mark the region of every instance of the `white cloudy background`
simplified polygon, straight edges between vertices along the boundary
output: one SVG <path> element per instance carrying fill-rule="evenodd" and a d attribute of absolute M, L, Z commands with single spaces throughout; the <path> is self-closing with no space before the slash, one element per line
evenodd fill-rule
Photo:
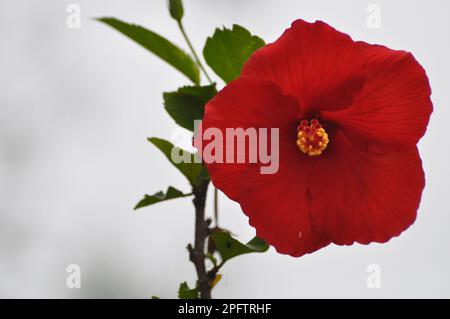
<path fill-rule="evenodd" d="M 175 297 L 180 281 L 195 282 L 195 272 L 185 250 L 185 245 L 193 239 L 193 210 L 188 199 L 175 200 L 136 212 L 131 209 L 144 193 L 151 193 L 171 185 L 188 191 L 186 180 L 145 140 L 149 136 L 172 138 L 176 126 L 162 108 L 162 94 L 188 82 L 182 75 L 115 31 L 90 19 L 99 16 L 114 16 L 149 27 L 185 47 L 176 25 L 168 16 L 165 0 L 65 1 L 1 0 L 0 5 L 0 297 L 119 298 Z M 434 112 L 426 135 L 420 144 L 427 182 L 417 221 L 407 232 L 383 245 L 340 247 L 334 245 L 299 259 L 277 254 L 272 248 L 267 254 L 245 256 L 232 261 L 224 268 L 223 279 L 214 291 L 214 296 L 226 298 L 395 297 L 450 297 L 449 166 L 449 139 L 450 103 L 448 81 L 450 61 L 448 1 L 376 1 L 382 11 L 382 28 L 370 30 L 366 24 L 368 1 L 185 0 L 185 25 L 199 51 L 216 26 L 240 24 L 269 42 L 275 40 L 294 19 L 323 20 L 359 40 L 363 40 L 413 52 L 428 72 L 433 90 Z M 221 196 L 221 225 L 235 232 L 242 241 L 255 235 L 238 205 Z M 82 29 L 71 30 L 66 27 L 66 8 L 73 1 L 82 7 Z M 82 271 L 82 288 L 69 290 L 65 285 L 67 264 L 80 264 Z M 366 285 L 368 264 L 378 264 L 381 268 L 381 289 L 369 289 Z"/>

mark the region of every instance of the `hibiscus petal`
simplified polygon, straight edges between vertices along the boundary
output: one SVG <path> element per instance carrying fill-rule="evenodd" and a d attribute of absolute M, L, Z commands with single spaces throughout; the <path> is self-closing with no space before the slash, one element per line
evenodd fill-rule
<path fill-rule="evenodd" d="M 303 155 L 295 144 L 284 141 L 280 143 L 280 164 L 279 171 L 272 175 L 261 175 L 256 167 L 246 170 L 242 177 L 241 194 L 240 204 L 243 211 L 249 218 L 249 222 L 256 230 L 256 235 L 276 248 L 277 252 L 297 257 L 313 252 L 329 244 L 330 240 L 316 230 L 311 222 L 308 205 L 309 197 L 306 185 L 306 181 L 311 162 L 309 158 Z"/>
<path fill-rule="evenodd" d="M 425 71 L 409 52 L 397 51 L 378 45 L 370 45 L 361 41 L 360 45 L 367 57 L 367 80 L 362 90 L 355 98 L 351 107 L 335 112 L 321 112 L 321 118 L 338 123 L 347 133 L 356 137 L 382 141 L 390 143 L 397 143 L 414 146 L 424 134 L 432 111 L 432 103 L 430 99 L 431 90 Z"/>
<path fill-rule="evenodd" d="M 349 245 L 356 241 L 365 244 L 372 242 L 387 242 L 391 237 L 397 236 L 414 222 L 425 182 L 420 158 L 416 146 L 392 147 L 388 149 L 380 149 L 376 146 L 369 147 L 365 153 L 351 143 L 341 130 L 333 134 L 333 142 L 327 152 L 318 157 L 308 179 L 308 186 L 312 197 L 310 206 L 312 219 L 317 228 L 330 236 L 335 244 Z"/>
<path fill-rule="evenodd" d="M 347 35 L 336 30 L 327 24 L 321 21 L 310 23 L 300 20 L 293 22 L 291 28 L 287 29 L 280 38 L 273 43 L 257 50 L 244 66 L 242 75 L 262 78 L 270 80 L 277 84 L 284 92 L 297 98 L 304 109 L 304 115 L 307 116 L 319 110 L 333 110 L 342 108 L 350 105 L 353 97 L 361 88 L 366 77 L 363 71 L 365 57 L 356 43 Z"/>
<path fill-rule="evenodd" d="M 232 128 L 255 129 L 266 128 L 270 134 L 270 129 L 278 128 L 280 141 L 288 139 L 295 146 L 297 121 L 299 112 L 299 106 L 295 99 L 289 96 L 283 95 L 279 88 L 269 81 L 255 78 L 239 78 L 228 85 L 213 98 L 205 107 L 205 115 L 201 127 L 203 135 L 210 129 L 220 130 L 222 136 L 226 138 L 226 128 Z M 219 152 L 224 163 L 210 162 L 203 158 L 214 185 L 220 189 L 229 197 L 234 200 L 238 200 L 240 184 L 242 183 L 241 175 L 248 167 L 249 150 L 247 142 L 245 163 L 237 163 L 237 156 L 233 163 L 225 163 L 227 154 L 232 150 L 226 148 L 225 140 Z M 197 134 L 193 144 L 198 148 L 201 146 L 204 152 L 211 140 L 201 139 Z M 237 145 L 235 141 L 234 154 L 237 154 Z M 272 146 L 269 142 L 268 149 Z"/>

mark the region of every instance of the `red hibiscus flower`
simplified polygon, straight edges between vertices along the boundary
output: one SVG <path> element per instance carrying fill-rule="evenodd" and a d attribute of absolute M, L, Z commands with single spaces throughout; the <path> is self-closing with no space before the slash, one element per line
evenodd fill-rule
<path fill-rule="evenodd" d="M 259 236 L 273 246 L 280 253 L 298 256 L 313 252 L 329 244 L 348 245 L 355 243 L 386 242 L 409 227 L 415 220 L 425 182 L 421 161 L 416 145 L 425 132 L 432 109 L 430 85 L 424 70 L 410 53 L 354 41 L 347 35 L 322 22 L 308 23 L 299 19 L 276 41 L 256 51 L 246 63 L 240 77 L 228 85 L 206 105 L 202 128 L 203 133 L 209 128 L 219 129 L 226 136 L 226 128 L 279 128 L 279 168 L 275 174 L 261 174 L 262 162 L 205 162 L 213 183 L 231 199 L 238 202 Z M 195 145 L 205 150 L 213 140 L 196 135 Z M 225 154 L 233 150 L 223 144 L 216 144 L 215 154 Z"/>

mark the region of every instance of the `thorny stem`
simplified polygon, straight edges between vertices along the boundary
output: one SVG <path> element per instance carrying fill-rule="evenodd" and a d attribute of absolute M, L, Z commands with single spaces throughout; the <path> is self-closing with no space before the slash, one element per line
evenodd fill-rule
<path fill-rule="evenodd" d="M 205 265 L 205 255 L 204 251 L 205 247 L 205 241 L 210 232 L 209 224 L 211 220 L 205 220 L 205 211 L 206 197 L 208 188 L 209 180 L 207 180 L 202 182 L 199 186 L 194 186 L 193 189 L 194 196 L 193 203 L 195 207 L 195 236 L 194 247 L 189 244 L 188 248 L 190 255 L 190 260 L 194 263 L 196 270 L 198 279 L 197 284 L 200 294 L 201 299 L 211 299 L 211 291 L 212 287 L 210 278 L 208 276 Z"/>
<path fill-rule="evenodd" d="M 194 198 L 193 201 L 195 208 L 195 237 L 194 248 L 192 245 L 188 245 L 190 260 L 194 263 L 197 274 L 197 285 L 202 299 L 211 299 L 212 283 L 220 267 L 217 266 L 209 271 L 206 270 L 205 261 L 205 242 L 211 231 L 209 227 L 211 220 L 205 220 L 205 216 L 206 194 L 208 189 L 209 181 L 206 181 L 198 186 L 193 187 Z M 200 60 L 186 32 L 180 18 L 177 22 L 180 30 L 194 58 L 196 63 L 205 76 L 209 83 L 213 83 L 206 70 Z M 214 187 L 214 214 L 215 226 L 218 227 L 218 190 Z"/>

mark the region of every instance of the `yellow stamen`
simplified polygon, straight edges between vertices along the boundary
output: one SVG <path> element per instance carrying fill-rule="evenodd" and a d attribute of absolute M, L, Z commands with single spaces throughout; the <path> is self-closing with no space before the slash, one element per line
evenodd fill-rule
<path fill-rule="evenodd" d="M 316 119 L 310 122 L 303 120 L 298 127 L 297 140 L 297 145 L 301 151 L 301 152 L 310 156 L 317 156 L 321 154 L 326 148 L 329 142 L 328 135 L 325 130 Z"/>

